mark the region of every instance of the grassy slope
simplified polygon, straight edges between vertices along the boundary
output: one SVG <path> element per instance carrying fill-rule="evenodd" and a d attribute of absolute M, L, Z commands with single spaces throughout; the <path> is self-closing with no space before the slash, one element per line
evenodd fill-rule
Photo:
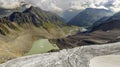
<path fill-rule="evenodd" d="M 32 47 L 32 45 L 34 49 L 33 43 L 35 43 L 33 42 L 41 38 L 42 39 L 46 38 L 47 39 L 53 39 L 62 38 L 70 32 L 68 31 L 75 28 L 73 27 L 66 27 L 68 26 L 62 27 L 56 26 L 53 24 L 47 23 L 40 27 L 36 27 L 32 24 L 24 24 L 20 25 L 13 23 L 11 24 L 13 24 L 15 28 L 9 28 L 7 24 L 5 24 L 5 29 L 1 27 L 3 31 L 6 34 L 4 35 L 0 35 L 0 63 L 3 62 L 4 62 L 10 59 L 22 56 L 28 52 L 29 52 L 29 51 Z M 51 46 L 47 43 L 45 46 L 44 44 L 45 48 L 45 49 L 38 50 L 38 53 L 50 51 L 46 49 L 49 47 L 47 46 Z M 51 48 L 53 48 L 52 45 Z M 8 34 L 7 32 L 8 30 Z"/>
<path fill-rule="evenodd" d="M 59 49 L 56 44 L 52 44 L 47 40 L 49 39 L 42 39 L 35 41 L 33 44 L 33 45 L 31 49 L 26 55 L 37 54 L 47 52 L 53 49 Z"/>

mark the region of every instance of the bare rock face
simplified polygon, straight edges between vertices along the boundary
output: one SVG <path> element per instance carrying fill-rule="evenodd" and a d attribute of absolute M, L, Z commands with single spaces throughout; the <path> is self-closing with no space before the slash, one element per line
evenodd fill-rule
<path fill-rule="evenodd" d="M 95 57 L 99 56 L 108 55 L 119 55 L 120 53 L 120 42 L 118 42 L 116 43 L 107 44 L 101 45 L 85 46 L 84 46 L 71 49 L 66 49 L 59 51 L 61 52 L 48 53 L 35 55 L 22 57 L 20 58 L 15 59 L 2 64 L 0 64 L 0 67 L 89 67 L 90 60 Z"/>

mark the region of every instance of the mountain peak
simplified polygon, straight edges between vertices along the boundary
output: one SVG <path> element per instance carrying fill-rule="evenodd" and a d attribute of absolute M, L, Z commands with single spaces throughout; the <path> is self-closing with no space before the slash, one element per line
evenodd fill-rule
<path fill-rule="evenodd" d="M 38 10 L 41 11 L 42 11 L 40 8 L 31 6 L 31 7 L 23 11 L 23 13 L 29 12 L 33 12 Z"/>
<path fill-rule="evenodd" d="M 38 8 L 39 7 L 37 7 L 32 6 L 27 9 L 29 10 L 34 10 Z M 41 8 L 39 8 L 39 9 L 40 9 Z"/>
<path fill-rule="evenodd" d="M 53 13 L 42 10 L 40 8 L 31 6 L 31 7 L 27 9 L 22 12 L 15 12 L 11 14 L 8 18 L 9 20 L 13 22 L 13 21 L 19 23 L 33 23 L 33 24 L 38 26 L 41 25 L 46 22 L 57 23 L 58 21 L 61 22 L 61 21 L 60 17 L 55 14 L 53 14 Z"/>

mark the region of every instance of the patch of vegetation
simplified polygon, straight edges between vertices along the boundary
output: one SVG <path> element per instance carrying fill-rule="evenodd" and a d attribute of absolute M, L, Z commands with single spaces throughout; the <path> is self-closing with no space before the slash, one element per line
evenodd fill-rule
<path fill-rule="evenodd" d="M 52 44 L 47 40 L 49 39 L 42 39 L 38 40 L 34 42 L 32 47 L 28 53 L 24 55 L 28 55 L 35 54 L 43 53 L 53 50 L 59 50 L 59 49 L 56 44 Z"/>

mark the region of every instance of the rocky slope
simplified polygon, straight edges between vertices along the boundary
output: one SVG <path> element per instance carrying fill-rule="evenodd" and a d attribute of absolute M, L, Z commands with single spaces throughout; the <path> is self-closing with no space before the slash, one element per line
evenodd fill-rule
<path fill-rule="evenodd" d="M 119 30 L 120 28 L 120 12 L 119 12 L 115 14 L 111 17 L 105 21 L 98 25 L 93 27 L 93 31 L 97 30 L 108 31 L 115 30 Z"/>
<path fill-rule="evenodd" d="M 42 23 L 50 22 L 55 24 L 58 25 L 58 23 L 63 23 L 61 19 L 62 18 L 56 15 L 56 14 L 46 11 L 43 10 L 37 7 L 35 7 L 31 6 L 31 7 L 27 9 L 22 12 L 13 12 L 10 16 L 6 17 L 3 18 L 9 20 L 12 22 L 16 22 L 20 24 L 25 23 L 31 23 L 37 26 L 44 24 Z"/>
<path fill-rule="evenodd" d="M 18 28 L 28 28 L 29 26 L 29 28 L 34 26 L 35 27 L 40 27 L 40 26 L 47 30 L 49 29 L 47 28 L 55 28 L 60 27 L 65 25 L 60 18 L 60 17 L 50 12 L 44 11 L 37 7 L 35 7 L 31 6 L 31 7 L 26 9 L 22 12 L 13 12 L 11 15 L 6 17 L 0 18 L 0 22 L 1 26 L 0 24 L 0 30 L 1 34 L 6 35 L 4 34 L 10 33 L 9 29 L 16 30 L 17 32 Z"/>
<path fill-rule="evenodd" d="M 2 63 L 8 60 L 18 57 L 22 56 L 28 52 L 30 52 L 28 51 L 32 48 L 34 41 L 35 41 L 39 39 L 54 39 L 64 37 L 68 34 L 70 30 L 72 29 L 75 31 L 75 30 L 79 30 L 76 27 L 68 26 L 64 24 L 58 16 L 52 13 L 45 11 L 42 10 L 36 7 L 31 7 L 27 9 L 22 12 L 15 12 L 10 15 L 10 16 L 2 18 L 0 18 L 0 63 Z M 69 30 L 67 29 L 71 29 Z"/>
<path fill-rule="evenodd" d="M 41 54 L 29 56 L 27 56 L 15 59 L 2 64 L 0 64 L 0 67 L 89 67 L 89 63 L 91 59 L 98 56 L 109 55 L 119 55 L 120 53 L 120 42 L 115 43 L 101 45 L 89 46 L 84 46 L 71 49 L 65 49 L 58 52 L 50 53 Z"/>

